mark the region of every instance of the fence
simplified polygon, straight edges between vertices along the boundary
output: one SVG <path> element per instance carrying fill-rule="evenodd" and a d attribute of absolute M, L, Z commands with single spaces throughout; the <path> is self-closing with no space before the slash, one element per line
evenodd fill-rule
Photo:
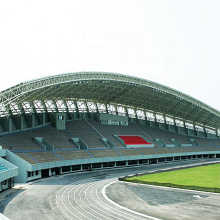
<path fill-rule="evenodd" d="M 123 181 L 136 183 L 152 185 L 161 186 L 170 187 L 174 188 L 187 189 L 201 191 L 205 191 L 209 192 L 220 193 L 220 188 L 203 187 L 197 186 L 177 185 L 179 184 L 167 183 L 151 182 L 139 180 L 131 180 L 124 178 L 126 179 L 120 178 L 118 179 L 121 181 Z"/>
<path fill-rule="evenodd" d="M 214 164 L 219 163 L 219 161 L 217 162 L 213 162 L 200 165 L 202 164 L 189 165 L 184 167 L 178 167 L 165 169 L 161 170 L 146 172 L 142 173 L 138 173 L 131 175 L 127 175 L 123 177 L 119 177 L 118 180 L 121 181 L 131 182 L 136 183 L 152 185 L 170 187 L 174 188 L 187 189 L 201 191 L 205 191 L 209 192 L 220 193 L 220 188 L 205 187 L 197 186 L 191 185 L 193 186 L 185 185 L 181 185 L 170 183 L 148 182 L 150 181 L 136 180 L 130 179 L 128 178 L 140 176 L 147 175 L 164 172 L 168 172 L 170 171 L 184 169 L 188 168 L 201 166 Z"/>

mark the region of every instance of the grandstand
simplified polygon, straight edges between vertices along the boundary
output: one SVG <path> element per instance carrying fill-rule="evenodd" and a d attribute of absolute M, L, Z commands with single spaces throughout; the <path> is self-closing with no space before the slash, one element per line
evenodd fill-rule
<path fill-rule="evenodd" d="M 220 158 L 220 140 L 219 136 L 220 118 L 219 111 L 185 94 L 157 83 L 134 77 L 110 73 L 98 73 L 82 72 L 53 76 L 22 83 L 0 93 L 0 182 L 3 190 L 11 186 L 13 182 L 25 182 L 62 173 L 110 167 L 125 166 L 137 164 L 144 164 L 185 159 L 208 158 Z"/>

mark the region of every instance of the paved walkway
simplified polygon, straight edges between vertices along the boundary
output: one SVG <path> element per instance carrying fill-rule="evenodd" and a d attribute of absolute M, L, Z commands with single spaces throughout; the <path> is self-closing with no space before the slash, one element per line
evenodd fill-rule
<path fill-rule="evenodd" d="M 137 220 L 148 219 L 190 219 L 201 218 L 201 211 L 206 213 L 202 215 L 210 219 L 217 219 L 216 216 L 220 214 L 215 210 L 220 210 L 218 204 L 220 200 L 220 195 L 216 194 L 212 196 L 211 194 L 203 195 L 196 192 L 185 192 L 166 188 L 166 189 L 117 182 L 117 177 L 134 173 L 160 169 L 167 167 L 171 167 L 201 162 L 212 161 L 203 159 L 196 161 L 183 161 L 151 165 L 129 168 L 118 168 L 106 170 L 70 174 L 49 178 L 26 184 L 16 184 L 15 188 L 6 191 L 0 194 L 0 211 L 11 220 L 34 220 L 45 219 L 43 220 L 78 219 L 121 219 Z M 209 200 L 214 199 L 212 204 L 206 205 L 207 198 Z M 200 207 L 190 212 L 190 207 L 196 207 Z M 208 206 L 202 211 L 201 206 Z"/>

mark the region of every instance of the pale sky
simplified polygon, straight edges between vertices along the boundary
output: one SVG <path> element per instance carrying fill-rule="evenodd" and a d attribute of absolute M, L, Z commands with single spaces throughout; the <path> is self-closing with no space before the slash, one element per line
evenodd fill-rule
<path fill-rule="evenodd" d="M 34 1 L 14 0 L 8 1 L 0 0 L 0 91 L 25 81 L 52 75 L 66 73 L 86 71 L 111 72 L 136 76 L 166 85 L 189 95 L 219 110 L 220 109 L 220 0 L 83 0 L 73 1 L 40 0 Z"/>

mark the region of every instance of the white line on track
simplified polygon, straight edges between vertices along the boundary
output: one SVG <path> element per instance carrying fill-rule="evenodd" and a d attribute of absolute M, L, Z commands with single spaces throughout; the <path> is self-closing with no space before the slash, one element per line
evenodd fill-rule
<path fill-rule="evenodd" d="M 124 217 L 128 214 L 126 213 L 122 212 L 116 207 L 111 206 L 101 199 L 100 196 L 102 197 L 101 190 L 98 193 L 99 188 L 103 186 L 104 185 L 110 181 L 108 180 L 103 181 L 105 180 L 101 181 L 100 181 L 92 186 L 92 189 L 90 190 L 90 194 L 93 193 L 95 194 L 95 200 L 93 195 L 91 198 L 93 199 L 93 202 L 97 204 L 97 207 L 101 213 L 102 212 L 107 213 L 107 215 L 109 215 L 115 219 L 131 219 L 131 216 L 132 218 L 132 219 L 136 219 L 134 215 L 132 216 L 130 214 L 128 218 Z M 100 202 L 96 201 L 99 200 Z M 104 211 L 107 210 L 108 212 Z M 95 193 L 94 191 L 95 189 Z"/>
<path fill-rule="evenodd" d="M 98 183 L 94 185 L 93 184 L 92 190 L 91 188 L 90 194 L 93 201 L 95 203 L 99 206 L 97 207 L 101 207 L 101 209 L 99 208 L 100 211 L 107 214 L 108 215 L 112 217 L 114 217 L 114 219 L 118 219 L 121 220 L 121 216 L 118 215 L 118 213 L 113 211 L 114 208 L 105 203 L 101 200 L 99 195 L 98 190 L 101 184 L 99 183 Z M 97 199 L 94 199 L 94 198 L 91 194 L 92 194 L 93 190 L 95 190 L 95 197 Z M 102 202 L 98 202 L 98 200 L 100 201 Z M 108 212 L 104 211 L 107 210 Z M 106 184 L 105 182 L 104 184 Z M 96 186 L 96 190 L 95 188 Z M 118 211 L 117 209 L 116 211 Z M 98 188 L 97 186 L 98 185 Z"/>
<path fill-rule="evenodd" d="M 135 215 L 122 209 L 118 208 L 118 206 L 112 206 L 112 203 L 110 203 L 104 198 L 102 194 L 102 190 L 103 186 L 104 186 L 111 181 L 112 183 L 113 179 L 109 179 L 108 181 L 101 184 L 100 185 L 97 189 L 96 192 L 97 198 L 99 198 L 99 200 L 103 203 L 102 207 L 109 207 L 109 208 L 112 212 L 113 213 L 118 213 L 119 216 L 120 214 L 120 220 L 121 218 L 126 219 L 141 219 L 141 220 L 144 218 L 142 217 L 140 218 L 139 216 L 135 216 Z M 100 192 L 100 196 L 98 196 L 97 190 L 98 192 L 99 188 L 101 188 Z M 114 179 L 115 181 L 115 178 Z"/>
<path fill-rule="evenodd" d="M 81 220 L 88 219 L 96 219 L 100 220 L 107 219 L 115 219 L 119 220 L 124 219 L 130 219 L 134 220 L 137 219 L 141 220 L 143 219 L 160 220 L 160 219 L 137 212 L 124 207 L 116 203 L 109 199 L 105 193 L 106 188 L 116 180 L 116 174 L 112 175 L 108 175 L 107 179 L 97 180 L 92 177 L 86 177 L 80 180 L 74 182 L 61 188 L 56 195 L 56 199 L 55 203 L 60 211 L 61 211 L 66 218 L 73 220 L 77 219 Z"/>
<path fill-rule="evenodd" d="M 85 181 L 85 179 L 81 180 L 80 180 L 67 185 L 67 186 L 64 187 L 57 193 L 56 198 L 56 203 L 59 209 L 66 217 L 72 220 L 76 219 L 75 218 L 79 219 L 83 219 L 82 218 L 75 214 L 65 205 L 64 200 L 64 195 L 67 190 L 69 190 L 70 187 L 74 187 L 74 188 L 81 184 L 83 184 Z M 59 205 L 58 194 L 61 193 L 62 189 L 63 190 L 65 191 L 60 195 L 62 199 L 62 204 L 65 208 L 66 209 L 62 209 Z M 68 199 L 68 205 L 70 205 L 71 206 L 74 211 L 75 209 L 75 213 L 81 214 L 83 216 L 88 219 L 84 214 L 79 212 L 72 204 Z M 74 218 L 73 218 L 68 215 L 67 215 L 66 211 L 71 215 L 75 216 L 74 217 Z M 76 186 L 73 186 L 74 185 Z"/>
<path fill-rule="evenodd" d="M 112 178 L 99 181 L 89 178 L 88 178 L 74 182 L 64 187 L 57 193 L 56 198 L 56 203 L 60 211 L 69 219 L 96 219 L 100 220 L 107 219 L 119 219 L 117 220 L 126 219 L 137 219 L 142 220 L 143 218 L 155 220 L 159 220 L 158 218 L 154 218 L 150 216 L 139 213 L 123 207 L 112 201 L 103 193 L 108 185 L 112 184 L 116 178 Z M 73 196 L 73 200 L 70 199 L 71 196 Z M 62 198 L 60 203 L 59 197 Z"/>
<path fill-rule="evenodd" d="M 56 203 L 58 208 L 67 218 L 72 220 L 72 218 L 67 215 L 65 210 L 63 210 L 59 204 L 58 196 L 61 191 L 69 186 L 70 185 L 68 185 L 64 187 L 60 189 L 60 190 L 56 195 L 56 202 L 54 203 Z M 63 198 L 63 194 L 61 194 L 61 196 L 62 200 L 61 200 L 63 205 L 66 209 L 68 211 L 78 219 L 81 219 L 73 213 L 69 211 L 67 207 L 64 203 Z"/>
<path fill-rule="evenodd" d="M 109 220 L 113 219 L 108 217 L 109 215 L 113 217 L 113 215 L 111 215 L 103 210 L 103 208 L 101 209 L 100 210 L 99 206 L 95 205 L 95 203 L 99 205 L 99 204 L 95 202 L 95 198 L 94 200 L 92 193 L 93 195 L 93 188 L 98 184 L 100 183 L 92 184 L 90 183 L 88 187 L 86 188 L 85 193 L 85 197 L 88 203 L 93 207 L 94 207 L 94 210 L 93 211 L 97 213 L 99 215 L 105 218 L 106 219 L 111 219 Z M 87 198 L 90 196 L 91 200 L 91 201 Z M 99 210 L 97 211 L 95 211 L 95 208 Z M 90 191 L 91 186 L 92 188 Z M 89 193 L 86 192 L 89 191 Z M 92 200 L 94 202 L 91 202 Z M 105 215 L 105 216 L 103 215 L 104 213 Z M 115 216 L 114 217 L 115 219 Z"/>
<path fill-rule="evenodd" d="M 84 202 L 83 201 L 82 196 L 83 198 L 84 194 L 82 192 L 85 187 L 87 187 L 87 184 L 95 184 L 92 182 L 93 183 L 87 182 L 85 183 L 79 187 L 74 191 L 74 200 L 77 201 L 75 198 L 75 196 L 76 194 L 79 198 L 81 202 L 86 208 L 83 208 L 83 206 L 80 206 L 83 211 L 87 213 L 90 217 L 91 214 L 92 218 L 91 219 L 97 218 L 96 219 L 102 220 L 103 219 L 98 217 L 99 213 L 96 212 L 92 209 Z M 92 212 L 94 212 L 98 215 L 93 215 Z M 89 209 L 90 211 L 90 212 L 86 210 Z M 77 195 L 77 191 L 79 191 L 79 192 Z M 69 193 L 72 191 L 71 189 Z"/>
<path fill-rule="evenodd" d="M 104 198 L 116 206 L 120 208 L 135 214 L 138 215 L 139 215 L 146 218 L 154 220 L 161 220 L 161 219 L 147 215 L 131 210 L 118 204 L 111 200 L 106 196 L 105 191 L 107 187 L 115 182 L 116 182 L 118 181 L 114 181 L 112 182 L 111 182 L 106 185 L 102 188 L 102 194 Z"/>

